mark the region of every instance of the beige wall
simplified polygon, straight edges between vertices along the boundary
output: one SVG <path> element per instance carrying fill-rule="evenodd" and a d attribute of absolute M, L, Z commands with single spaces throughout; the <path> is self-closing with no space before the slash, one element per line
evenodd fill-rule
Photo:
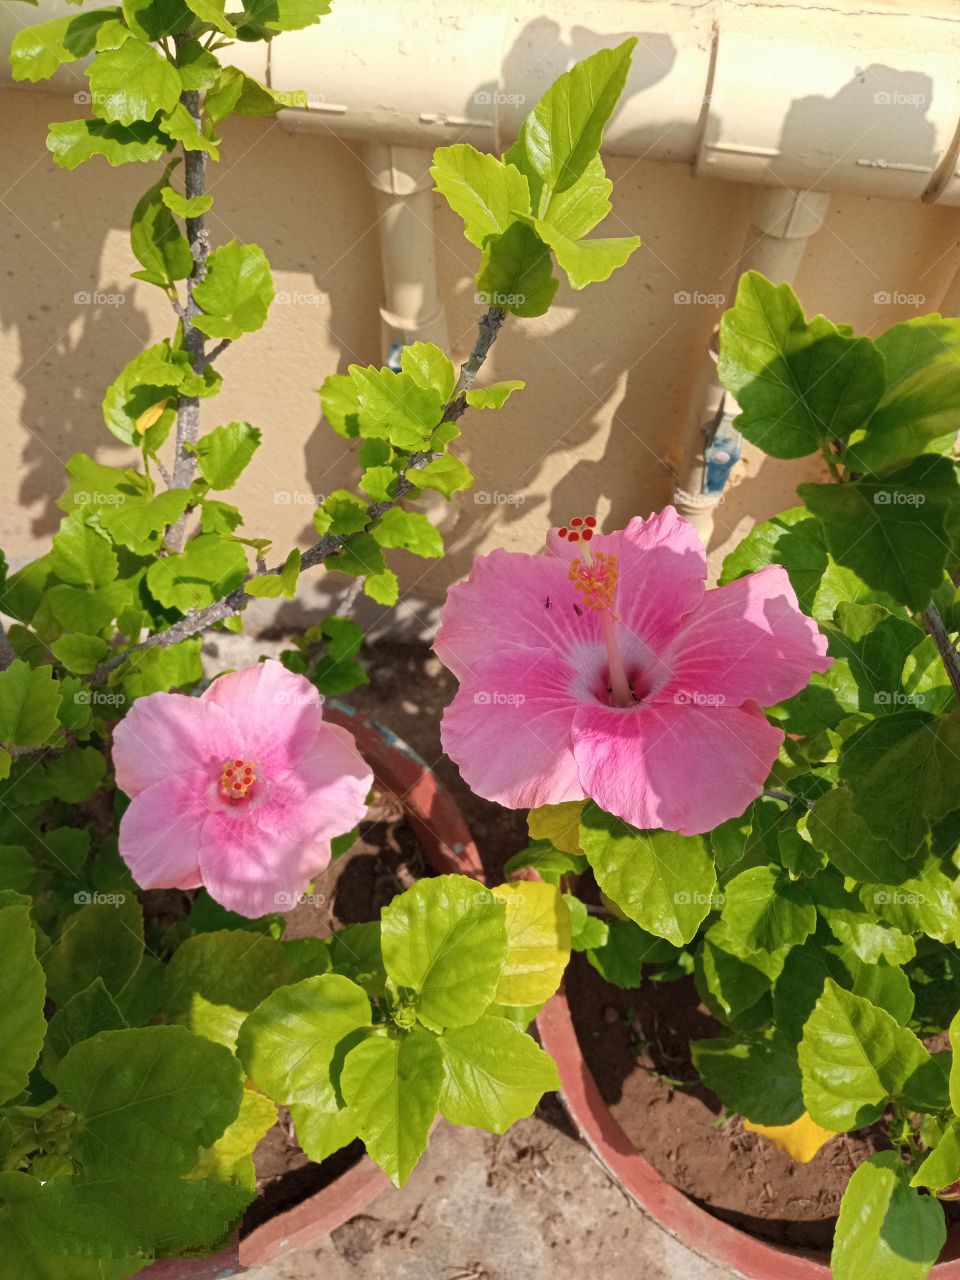
<path fill-rule="evenodd" d="M 674 303 L 677 291 L 731 294 L 749 226 L 750 188 L 694 178 L 681 166 L 611 158 L 607 167 L 616 184 L 611 234 L 640 233 L 645 245 L 611 281 L 576 295 L 563 285 L 551 314 L 538 320 L 508 319 L 484 377 L 527 379 L 527 388 L 498 413 L 467 413 L 460 450 L 477 475 L 476 493 L 459 496 L 442 518 L 452 554 L 440 565 L 398 554 L 412 616 L 424 620 L 449 583 L 467 572 L 472 555 L 498 545 L 535 550 L 549 525 L 593 509 L 612 526 L 669 502 L 693 383 L 718 310 Z M 118 463 L 126 454 L 103 425 L 99 407 L 105 387 L 130 357 L 171 331 L 171 314 L 161 292 L 128 278 L 135 266 L 125 232 L 130 210 L 151 179 L 147 167 L 112 169 L 97 161 L 70 174 L 56 169 L 44 148 L 46 123 L 81 111 L 69 98 L 22 88 L 0 91 L 4 143 L 0 165 L 0 233 L 5 250 L 0 298 L 0 378 L 5 465 L 0 472 L 0 539 L 15 564 L 39 552 L 55 526 L 64 460 L 79 449 Z M 223 355 L 224 393 L 204 405 L 205 428 L 240 417 L 262 428 L 264 444 L 237 493 L 250 536 L 273 536 L 278 549 L 310 540 L 311 495 L 352 483 L 358 472 L 350 451 L 321 421 L 316 390 L 325 376 L 355 361 L 380 363 L 380 277 L 374 197 L 357 152 L 334 138 L 290 134 L 276 121 L 238 121 L 227 126 L 221 166 L 213 166 L 213 242 L 234 236 L 263 245 L 273 265 L 277 290 L 294 300 L 275 304 L 266 327 Z M 811 242 L 797 285 L 804 304 L 871 335 L 908 316 L 936 309 L 960 265 L 960 213 L 946 208 L 835 196 L 826 225 Z M 794 483 L 818 474 L 815 462 L 779 463 L 748 450 L 717 516 L 713 561 L 757 521 L 790 504 Z M 439 271 L 455 359 L 470 345 L 476 316 L 472 282 L 477 256 L 438 197 Z M 924 295 L 917 307 L 875 304 L 879 291 Z M 123 294 L 122 305 L 78 303 L 75 294 Z M 314 573 L 305 600 L 317 600 L 322 574 Z M 480 502 L 482 494 L 504 494 L 510 502 Z"/>

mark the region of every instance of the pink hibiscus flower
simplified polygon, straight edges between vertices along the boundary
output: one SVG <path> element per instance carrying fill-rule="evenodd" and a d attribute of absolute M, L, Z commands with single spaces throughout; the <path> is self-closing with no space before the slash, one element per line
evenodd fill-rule
<path fill-rule="evenodd" d="M 605 810 L 642 829 L 662 828 L 696 835 L 742 813 L 761 792 L 784 736 L 760 710 L 800 691 L 813 673 L 828 670 L 827 640 L 801 611 L 785 570 L 773 565 L 719 589 L 705 591 L 706 556 L 694 528 L 670 508 L 647 519 L 634 518 L 623 531 L 600 535 L 591 516 L 549 534 L 546 555 L 497 551 L 475 560 L 469 580 L 451 589 L 443 609 L 434 651 L 462 683 L 442 722 L 442 745 L 475 793 L 513 809 L 591 798 Z"/>
<path fill-rule="evenodd" d="M 113 754 L 117 785 L 133 799 L 119 826 L 119 851 L 141 888 L 175 887 L 188 890 L 203 885 L 220 904 L 249 918 L 292 908 L 312 877 L 330 862 L 330 838 L 350 830 L 364 816 L 372 775 L 347 731 L 324 721 L 320 695 L 309 681 L 272 660 L 217 678 L 199 698 L 158 692 L 138 700 L 114 731 Z"/>

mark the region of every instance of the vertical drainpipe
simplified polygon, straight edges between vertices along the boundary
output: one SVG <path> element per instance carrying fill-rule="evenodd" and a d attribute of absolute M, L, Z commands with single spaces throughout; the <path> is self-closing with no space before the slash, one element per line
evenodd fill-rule
<path fill-rule="evenodd" d="M 742 440 L 733 424 L 741 409 L 717 379 L 718 332 L 715 328 L 691 401 L 691 412 L 685 436 L 690 442 L 688 457 L 680 471 L 673 501 L 678 511 L 695 526 L 705 546 L 709 544 L 714 525 L 714 517 L 733 466 L 740 456 Z M 756 192 L 746 246 L 740 260 L 741 270 L 757 269 L 776 283 L 791 283 L 796 279 L 809 239 L 822 225 L 829 206 L 829 193 L 763 187 Z"/>
<path fill-rule="evenodd" d="M 433 158 L 431 149 L 381 143 L 366 143 L 362 156 L 370 180 L 376 192 L 380 244 L 383 274 L 384 304 L 380 307 L 384 360 L 398 370 L 401 347 L 417 341 L 431 341 L 446 350 L 446 313 L 438 295 L 433 185 L 429 170 Z"/>

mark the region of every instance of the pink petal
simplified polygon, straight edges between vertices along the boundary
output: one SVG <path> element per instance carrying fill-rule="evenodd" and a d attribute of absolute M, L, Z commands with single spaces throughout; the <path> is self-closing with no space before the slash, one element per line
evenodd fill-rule
<path fill-rule="evenodd" d="M 510 649 L 541 649 L 564 645 L 572 632 L 594 638 L 599 636 L 598 618 L 589 614 L 578 615 L 575 609 L 578 599 L 568 575 L 568 566 L 553 557 L 498 551 L 475 559 L 468 580 L 449 589 L 441 614 L 441 626 L 432 646 L 440 659 L 459 679 L 463 679 L 477 663 Z"/>
<path fill-rule="evenodd" d="M 242 733 L 244 758 L 253 760 L 263 773 L 276 776 L 291 770 L 311 748 L 322 727 L 322 702 L 318 691 L 305 677 L 289 671 L 277 660 L 268 660 L 237 672 L 229 673 L 215 680 L 203 694 L 205 705 L 215 705 L 229 716 Z"/>
<path fill-rule="evenodd" d="M 730 818 L 740 815 L 762 790 L 783 739 L 783 733 L 768 723 L 755 703 L 737 707 L 702 707 L 693 705 L 645 704 L 626 711 L 594 704 L 579 708 L 574 722 L 573 748 L 584 790 L 605 810 L 642 829 L 661 828 L 689 835 L 706 832 Z"/>
<path fill-rule="evenodd" d="M 350 732 L 338 726 L 326 722 L 313 746 L 292 771 L 269 788 L 266 801 L 257 811 L 257 820 L 263 828 L 286 838 L 296 831 L 301 841 L 327 840 L 350 830 L 362 819 L 367 809 L 367 796 L 373 783 L 373 773 L 359 753 Z"/>
<path fill-rule="evenodd" d="M 195 770 L 160 780 L 136 795 L 122 817 L 119 828 L 119 851 L 137 884 L 143 889 L 162 888 L 196 888 L 201 882 L 199 866 L 200 831 L 213 803 L 210 780 L 205 773 Z M 141 704 L 136 702 L 130 714 Z"/>
<path fill-rule="evenodd" d="M 599 552 L 616 555 L 620 575 L 615 610 L 620 633 L 630 633 L 658 654 L 673 640 L 681 626 L 683 617 L 695 609 L 705 596 L 706 558 L 701 541 L 694 528 L 670 506 L 646 519 L 633 518 L 624 530 L 606 534 L 596 534 L 588 544 L 561 539 L 553 529 L 548 536 L 548 558 L 557 557 L 566 563 L 583 553 L 587 544 L 591 555 Z"/>
<path fill-rule="evenodd" d="M 509 650 L 476 664 L 443 714 L 440 737 L 445 751 L 459 767 L 465 781 L 477 794 L 510 808 L 525 808 L 583 798 L 569 739 L 577 702 L 575 686 L 581 678 L 555 649 Z"/>
<path fill-rule="evenodd" d="M 237 751 L 241 741 L 234 723 L 221 708 L 204 699 L 174 693 L 158 692 L 136 700 L 124 719 L 114 728 L 112 754 L 118 787 L 129 796 L 135 796 L 157 782 L 193 769 L 201 769 L 218 776 L 223 761 Z"/>
<path fill-rule="evenodd" d="M 694 701 L 706 698 L 738 704 L 750 699 L 768 707 L 805 688 L 813 672 L 826 672 L 834 661 L 826 656 L 827 642 L 814 621 L 802 614 L 785 569 L 775 564 L 706 594 L 698 608 L 687 619 L 669 651 L 663 655 L 665 665 L 672 671 L 671 679 L 655 698 L 662 703 L 686 695 Z"/>
<path fill-rule="evenodd" d="M 213 898 L 228 909 L 250 918 L 292 909 L 312 875 L 303 865 L 305 851 L 301 832 L 295 827 L 283 838 L 261 826 L 252 810 L 235 815 L 221 808 L 209 816 L 203 826 L 200 865 L 204 886 Z"/>

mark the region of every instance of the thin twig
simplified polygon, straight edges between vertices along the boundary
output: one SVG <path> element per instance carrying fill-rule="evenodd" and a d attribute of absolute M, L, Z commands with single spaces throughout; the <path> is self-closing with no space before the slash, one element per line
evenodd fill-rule
<path fill-rule="evenodd" d="M 220 341 L 216 346 L 206 353 L 206 361 L 208 365 L 212 364 L 231 344 L 232 340 L 226 338 Z"/>
<path fill-rule="evenodd" d="M 937 648 L 956 697 L 960 702 L 960 656 L 948 633 L 943 619 L 935 603 L 931 601 L 922 615 L 924 628 L 932 638 Z"/>
<path fill-rule="evenodd" d="M 88 679 L 92 687 L 101 684 L 113 670 L 135 654 L 153 648 L 166 648 L 199 633 L 240 612 L 252 598 L 241 586 L 222 599 L 199 611 L 191 611 L 182 619 L 125 651 L 114 654 L 99 665 Z M 466 396 L 496 339 L 504 318 L 503 309 L 493 306 L 480 318 L 477 338 L 469 356 L 462 366 L 455 389 L 445 408 L 440 422 L 447 423 L 458 421 L 467 407 Z M 398 475 L 394 499 L 370 502 L 366 509 L 368 524 L 377 520 L 388 510 L 397 505 L 417 485 L 409 476 L 444 455 L 439 451 L 425 451 L 412 454 L 406 469 Z M 327 534 L 305 552 L 301 559 L 301 571 L 319 565 L 350 542 L 355 534 Z M 266 575 L 279 573 L 284 566 L 280 565 L 248 575 L 244 582 Z"/>

